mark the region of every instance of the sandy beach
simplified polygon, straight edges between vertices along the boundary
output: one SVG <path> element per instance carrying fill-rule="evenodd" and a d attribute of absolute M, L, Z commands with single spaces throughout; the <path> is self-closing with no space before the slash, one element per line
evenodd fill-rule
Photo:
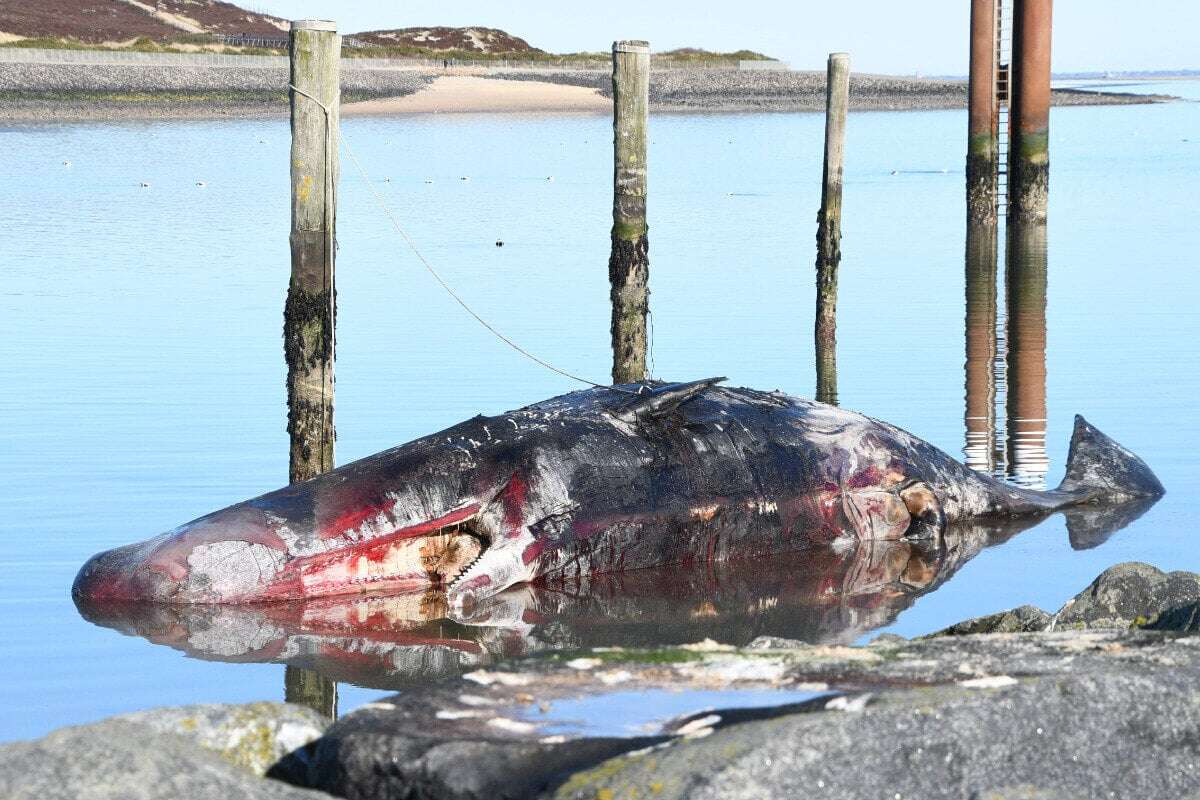
<path fill-rule="evenodd" d="M 591 88 L 538 81 L 505 81 L 473 76 L 446 76 L 436 78 L 429 86 L 407 96 L 375 99 L 342 104 L 342 113 L 346 115 L 363 115 L 413 113 L 453 113 L 486 112 L 490 113 L 611 112 L 612 101 Z"/>

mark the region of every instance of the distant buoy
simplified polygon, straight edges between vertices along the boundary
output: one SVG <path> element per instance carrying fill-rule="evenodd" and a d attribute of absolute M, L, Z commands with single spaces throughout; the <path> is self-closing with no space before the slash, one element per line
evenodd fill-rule
<path fill-rule="evenodd" d="M 425 184 L 430 184 L 434 183 L 434 180 L 430 178 L 426 178 L 424 181 Z"/>
<path fill-rule="evenodd" d="M 547 182 L 553 182 L 554 180 L 554 176 L 548 176 L 546 179 Z"/>
<path fill-rule="evenodd" d="M 467 176 L 463 176 L 459 178 L 462 181 L 469 181 L 471 177 Z"/>
<path fill-rule="evenodd" d="M 384 179 L 383 177 L 383 182 L 388 183 L 392 182 L 390 177 L 385 177 Z"/>
<path fill-rule="evenodd" d="M 64 160 L 62 163 L 63 166 L 67 166 L 68 167 L 72 166 L 72 162 L 69 160 Z"/>
<path fill-rule="evenodd" d="M 502 240 L 498 240 L 494 243 L 496 247 L 502 247 L 504 246 L 504 242 Z"/>
<path fill-rule="evenodd" d="M 150 183 L 145 181 L 143 181 L 139 183 L 140 187 L 144 188 L 148 188 L 150 187 Z"/>
<path fill-rule="evenodd" d="M 896 175 L 900 173 L 899 172 L 898 170 L 892 170 L 890 174 L 892 175 Z"/>
<path fill-rule="evenodd" d="M 197 181 L 195 185 L 198 187 L 202 188 L 206 186 L 206 183 L 203 181 Z"/>

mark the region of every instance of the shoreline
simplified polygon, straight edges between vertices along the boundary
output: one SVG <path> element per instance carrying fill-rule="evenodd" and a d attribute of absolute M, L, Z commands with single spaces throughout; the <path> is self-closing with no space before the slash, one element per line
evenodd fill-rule
<path fill-rule="evenodd" d="M 754 774 L 752 797 L 808 796 L 806 788 L 833 780 L 835 797 L 961 797 L 960 786 L 981 787 L 992 797 L 1025 797 L 1091 797 L 1099 785 L 1130 797 L 1194 797 L 1194 740 L 1178 734 L 1200 726 L 1200 649 L 1197 645 L 1200 575 L 1127 561 L 1108 568 L 1054 613 L 1028 604 L 968 619 L 911 639 L 887 632 L 862 645 L 788 638 L 740 625 L 732 635 L 656 645 L 623 641 L 620 646 L 566 640 L 558 647 L 454 666 L 436 680 L 388 686 L 392 693 L 340 715 L 284 702 L 159 706 L 55 730 L 41 738 L 0 743 L 0 793 L 25 797 L 228 797 L 297 800 L 393 797 L 419 785 L 422 798 L 455 798 L 505 795 L 574 800 L 641 796 L 639 786 L 666 800 L 686 800 L 696 785 L 735 787 Z M 235 654 L 256 636 L 257 627 L 215 627 L 199 622 L 207 641 Z M 624 728 L 578 721 L 583 708 L 617 709 Z M 117 615 L 120 631 L 154 639 L 147 617 Z M 630 709 L 613 698 L 636 693 L 642 707 Z M 370 646 L 414 647 L 386 636 Z M 916 745 L 933 754 L 913 768 Z M 247 660 L 275 662 L 280 651 Z M 183 783 L 158 780 L 163 774 L 179 774 Z M 1134 720 L 1133 734 L 1113 720 Z"/>
<path fill-rule="evenodd" d="M 0 63 L 0 123 L 287 117 L 286 70 L 179 67 L 148 67 Z M 343 116 L 380 116 L 447 113 L 608 114 L 611 108 L 611 77 L 605 71 L 497 69 L 444 72 L 433 70 L 346 70 L 342 78 Z M 730 70 L 678 69 L 651 73 L 650 106 L 651 113 L 800 113 L 824 111 L 824 74 L 819 72 L 755 72 Z M 851 111 L 910 111 L 966 109 L 966 82 L 858 74 L 851 77 Z M 1054 106 L 1148 104 L 1172 100 L 1167 96 L 1056 88 L 1052 95 Z"/>

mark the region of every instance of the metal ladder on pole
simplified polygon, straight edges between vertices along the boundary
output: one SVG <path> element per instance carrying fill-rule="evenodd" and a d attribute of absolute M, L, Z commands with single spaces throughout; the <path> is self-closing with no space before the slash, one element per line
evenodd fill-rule
<path fill-rule="evenodd" d="M 1007 210 L 1009 195 L 1009 168 L 1013 34 L 1013 6 L 1016 0 L 995 0 L 995 73 L 993 101 L 997 122 L 997 150 L 995 162 L 995 209 L 997 221 L 1007 222 Z M 993 421 L 993 476 L 1003 480 L 1008 473 L 1007 430 L 1007 406 L 1008 384 L 1007 300 L 1004 290 L 1007 280 L 1007 270 L 1002 267 L 997 276 L 1000 282 L 995 334 L 995 360 L 993 364 L 994 396 Z M 1000 266 L 1008 263 L 1007 237 L 1001 236 L 998 240 L 998 257 Z"/>
<path fill-rule="evenodd" d="M 998 218 L 1005 216 L 1007 211 L 1010 132 L 1010 105 L 1013 11 L 1013 0 L 996 0 L 994 100 L 998 124 L 997 139 L 997 152 L 995 161 L 996 213 Z"/>

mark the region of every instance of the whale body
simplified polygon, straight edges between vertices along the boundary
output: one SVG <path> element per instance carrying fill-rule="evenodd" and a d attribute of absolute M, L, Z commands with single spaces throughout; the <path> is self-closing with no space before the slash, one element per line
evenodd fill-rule
<path fill-rule="evenodd" d="M 480 417 L 194 520 L 157 537 L 97 554 L 82 567 L 72 589 L 77 599 L 204 603 L 250 603 L 437 588 L 458 607 L 527 581 L 552 586 L 587 576 L 676 564 L 690 566 L 736 559 L 751 560 L 845 540 L 882 541 L 935 538 L 957 520 L 1044 515 L 1068 507 L 1161 496 L 1164 487 L 1141 459 L 1077 416 L 1063 483 L 1050 492 L 1018 487 L 969 469 L 943 451 L 896 427 L 839 407 L 773 392 L 719 386 L 720 378 L 682 383 L 642 383 L 577 391 L 498 416 Z"/>

